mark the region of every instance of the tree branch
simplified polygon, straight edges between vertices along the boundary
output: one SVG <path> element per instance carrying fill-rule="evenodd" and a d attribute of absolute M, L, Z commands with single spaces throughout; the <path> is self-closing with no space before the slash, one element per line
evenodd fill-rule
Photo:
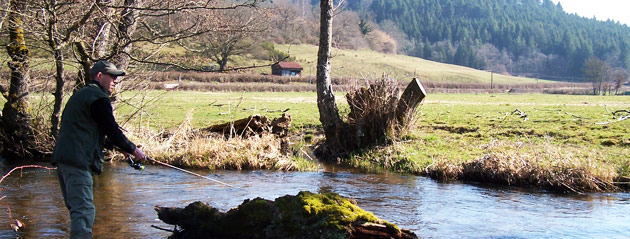
<path fill-rule="evenodd" d="M 625 120 L 630 119 L 630 110 L 617 110 L 613 112 L 612 115 L 616 117 L 616 115 L 622 113 L 626 113 L 626 115 L 619 118 L 618 117 L 616 121 L 602 122 L 594 123 L 597 125 L 606 125 L 615 122 L 617 122 Z"/>
<path fill-rule="evenodd" d="M 62 41 L 67 42 L 74 31 L 75 31 L 80 27 L 86 23 L 96 8 L 96 3 L 97 2 L 93 1 L 90 7 L 90 8 L 83 16 L 80 20 L 76 22 L 67 29 L 66 32 L 65 36 Z"/>
<path fill-rule="evenodd" d="M 616 114 L 623 113 L 630 114 L 630 110 L 618 110 L 616 111 L 615 111 L 611 114 L 614 116 L 616 116 Z"/>
<path fill-rule="evenodd" d="M 125 9 L 136 10 L 144 12 L 164 12 L 157 14 L 146 14 L 143 16 L 152 16 L 154 17 L 165 16 L 174 12 L 184 11 L 199 10 L 228 10 L 235 9 L 243 7 L 256 7 L 256 5 L 267 0 L 254 0 L 246 1 L 242 3 L 238 4 L 234 4 L 227 6 L 212 6 L 212 0 L 208 0 L 202 4 L 195 4 L 188 1 L 183 1 L 183 4 L 179 6 L 169 7 L 138 7 L 132 6 L 110 5 L 104 5 L 107 7 L 118 9 Z"/>
<path fill-rule="evenodd" d="M 49 170 L 53 170 L 57 169 L 56 167 L 52 168 L 38 165 L 22 165 L 24 166 L 19 166 L 14 168 L 7 173 L 1 178 L 0 179 L 0 183 L 13 172 L 19 169 L 20 170 L 24 169 L 25 168 L 41 168 Z"/>

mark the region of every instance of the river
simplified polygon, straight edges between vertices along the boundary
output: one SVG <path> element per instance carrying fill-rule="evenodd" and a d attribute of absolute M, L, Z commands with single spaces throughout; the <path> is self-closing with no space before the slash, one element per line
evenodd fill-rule
<path fill-rule="evenodd" d="M 382 218 L 414 232 L 421 238 L 630 238 L 630 193 L 597 193 L 582 195 L 555 194 L 547 192 L 506 187 L 496 187 L 462 183 L 442 183 L 423 177 L 394 174 L 365 174 L 331 168 L 322 169 L 318 172 L 235 171 L 194 171 L 236 186 L 230 188 L 168 168 L 148 165 L 143 171 L 137 171 L 122 162 L 107 164 L 103 174 L 95 177 L 94 182 L 96 213 L 94 238 L 166 238 L 170 233 L 150 227 L 154 226 L 170 229 L 174 227 L 161 222 L 153 208 L 157 205 L 183 207 L 195 201 L 201 201 L 225 211 L 240 204 L 246 199 L 260 197 L 272 200 L 288 194 L 294 195 L 303 190 L 315 192 L 333 192 L 355 199 L 360 207 Z M 67 238 L 69 234 L 69 217 L 61 196 L 55 170 L 25 169 L 21 174 L 17 171 L 3 181 L 0 196 L 6 196 L 0 203 L 0 238 Z M 10 229 L 7 207 L 11 209 L 12 216 L 24 222 L 27 226 L 17 234 Z M 5 166 L 1 172 L 6 172 L 10 167 Z"/>

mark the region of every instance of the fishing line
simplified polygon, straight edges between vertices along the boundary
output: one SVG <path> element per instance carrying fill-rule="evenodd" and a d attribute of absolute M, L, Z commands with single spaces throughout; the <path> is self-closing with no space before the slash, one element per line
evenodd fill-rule
<path fill-rule="evenodd" d="M 152 162 L 183 172 L 189 174 L 209 180 L 229 187 L 234 187 L 234 186 L 209 177 L 198 174 L 178 167 L 162 162 L 153 159 L 149 157 L 146 157 L 146 159 Z M 135 162 L 132 159 L 130 154 L 127 158 L 128 163 L 135 169 L 138 170 L 143 170 L 144 166 L 140 164 Z"/>

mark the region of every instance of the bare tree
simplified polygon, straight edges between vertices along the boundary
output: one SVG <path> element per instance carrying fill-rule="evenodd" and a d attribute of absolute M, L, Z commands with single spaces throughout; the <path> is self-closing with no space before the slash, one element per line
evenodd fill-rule
<path fill-rule="evenodd" d="M 384 79 L 371 85 L 367 88 L 360 88 L 350 92 L 345 96 L 351 108 L 347 123 L 342 120 L 335 102 L 335 97 L 333 92 L 330 74 L 331 70 L 332 26 L 333 13 L 338 6 L 334 7 L 333 0 L 322 0 L 320 4 L 321 13 L 320 20 L 320 39 L 318 55 L 316 82 L 317 86 L 317 102 L 320 118 L 325 135 L 325 145 L 320 146 L 317 151 L 328 156 L 334 156 L 343 155 L 356 149 L 391 142 L 401 135 L 412 122 L 415 114 L 415 109 L 426 95 L 424 88 L 417 79 L 413 79 L 400 97 L 397 81 Z M 343 5 L 343 0 L 338 3 Z"/>
<path fill-rule="evenodd" d="M 75 4 L 60 0 L 48 0 L 44 1 L 35 1 L 31 2 L 30 11 L 41 12 L 40 18 L 35 18 L 31 27 L 30 32 L 35 38 L 38 38 L 47 43 L 55 64 L 55 83 L 53 111 L 50 118 L 51 124 L 50 128 L 51 136 L 56 137 L 58 134 L 59 121 L 64 93 L 65 77 L 64 67 L 65 63 L 64 51 L 70 42 L 73 41 L 73 35 L 85 24 L 96 8 L 95 4 L 85 4 L 79 7 Z M 81 11 L 78 9 L 87 9 L 87 11 Z M 33 15 L 37 16 L 37 13 L 30 13 Z M 81 16 L 78 19 L 74 16 Z"/>
<path fill-rule="evenodd" d="M 287 0 L 282 0 L 278 1 L 273 1 L 273 4 L 270 10 L 274 12 L 271 16 L 271 20 L 274 27 L 270 28 L 266 37 L 271 41 L 277 43 L 311 43 L 316 44 L 317 34 L 316 32 L 317 28 L 317 20 L 314 20 L 313 12 L 305 10 L 311 8 L 311 5 L 306 1 L 300 2 L 300 6 L 292 3 Z"/>
<path fill-rule="evenodd" d="M 406 53 L 410 51 L 413 46 L 412 46 L 408 36 L 392 21 L 390 20 L 385 20 L 379 25 L 381 25 L 381 29 L 394 39 L 394 40 L 397 44 L 398 48 L 398 51 L 402 53 Z"/>
<path fill-rule="evenodd" d="M 336 23 L 333 26 L 333 34 L 332 32 L 333 40 L 332 44 L 335 48 L 348 49 L 354 49 L 367 48 L 368 44 L 366 40 L 365 35 L 361 33 L 359 26 L 360 22 L 360 19 L 357 13 L 350 11 L 342 11 L 335 14 L 334 18 Z"/>
<path fill-rule="evenodd" d="M 372 31 L 367 35 L 371 48 L 376 51 L 385 53 L 390 54 L 396 54 L 398 49 L 397 42 L 390 36 L 386 33 L 382 31 L 377 29 Z"/>
<path fill-rule="evenodd" d="M 619 69 L 615 69 L 612 74 L 612 78 L 614 86 L 615 93 L 613 94 L 617 95 L 622 87 L 625 80 L 626 82 L 627 78 L 628 80 L 629 74 L 627 70 L 622 68 L 617 68 Z"/>
<path fill-rule="evenodd" d="M 234 56 L 243 54 L 248 52 L 258 43 L 259 35 L 269 27 L 267 19 L 269 19 L 266 13 L 260 9 L 240 9 L 238 10 L 227 10 L 221 13 L 219 18 L 222 21 L 217 21 L 213 31 L 192 38 L 193 45 L 199 48 L 198 52 L 209 57 L 217 63 L 219 67 L 218 71 L 225 71 L 229 60 Z M 215 15 L 208 15 L 214 17 L 218 17 Z"/>
<path fill-rule="evenodd" d="M 593 86 L 593 94 L 596 95 L 606 92 L 602 92 L 602 87 L 608 76 L 610 71 L 610 66 L 605 62 L 595 57 L 591 57 L 585 61 L 583 68 L 583 72 L 588 79 L 592 82 Z"/>
<path fill-rule="evenodd" d="M 126 68 L 130 64 L 154 64 L 177 67 L 181 65 L 176 61 L 152 60 L 165 45 L 217 30 L 206 25 L 207 22 L 200 21 L 199 12 L 210 12 L 215 15 L 227 10 L 256 7 L 265 0 L 250 0 L 234 2 L 210 1 L 119 0 L 74 1 L 66 0 L 40 0 L 36 1 L 12 0 L 8 2 L 6 24 L 3 17 L 2 24 L 8 26 L 9 40 L 7 51 L 10 57 L 11 81 L 8 91 L 0 85 L 0 91 L 7 100 L 1 117 L 3 132 L 3 145 L 20 147 L 13 149 L 3 148 L 3 152 L 14 152 L 16 158 L 30 157 L 36 149 L 29 144 L 35 144 L 32 129 L 29 133 L 30 118 L 27 111 L 28 103 L 26 97 L 29 93 L 29 50 L 25 40 L 32 40 L 31 45 L 39 49 L 47 48 L 47 51 L 38 51 L 38 58 L 47 57 L 46 52 L 50 53 L 50 61 L 55 63 L 55 100 L 51 117 L 50 135 L 56 135 L 66 77 L 65 64 L 80 65 L 78 87 L 89 80 L 88 70 L 93 62 L 103 59 L 111 60 Z M 186 20 L 177 23 L 177 27 L 169 27 L 170 19 L 174 14 Z M 142 49 L 132 47 L 136 44 L 143 45 Z"/>

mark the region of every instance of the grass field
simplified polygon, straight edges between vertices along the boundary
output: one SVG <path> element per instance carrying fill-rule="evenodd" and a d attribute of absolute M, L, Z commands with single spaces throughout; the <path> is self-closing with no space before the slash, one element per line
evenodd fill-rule
<path fill-rule="evenodd" d="M 293 128 L 311 127 L 319 124 L 315 92 L 284 92 L 280 93 L 266 92 L 201 92 L 179 91 L 152 91 L 144 98 L 145 102 L 155 101 L 146 105 L 141 123 L 136 115 L 128 124 L 132 127 L 139 125 L 155 129 L 175 127 L 182 123 L 184 117 L 189 111 L 193 112 L 191 125 L 195 128 L 202 128 L 243 118 L 255 114 L 265 115 L 270 118 L 282 116 L 282 111 L 286 111 L 293 116 Z M 118 113 L 120 118 L 126 119 L 135 112 L 135 108 L 143 104 L 139 96 L 135 99 L 131 99 L 129 104 L 121 104 Z M 129 92 L 122 97 L 133 97 L 136 92 Z M 338 98 L 343 99 L 341 94 Z"/>
<path fill-rule="evenodd" d="M 630 96 L 589 96 L 534 94 L 429 94 L 419 108 L 416 125 L 399 142 L 354 153 L 345 163 L 369 171 L 391 171 L 429 176 L 440 179 L 460 179 L 576 191 L 609 191 L 620 182 L 630 181 L 630 120 L 616 121 L 626 113 L 613 116 L 612 112 L 619 110 L 630 110 Z M 304 139 L 318 130 L 320 125 L 316 102 L 316 94 L 312 92 L 208 92 L 186 91 L 147 91 L 146 95 L 131 91 L 123 94 L 116 112 L 119 123 L 130 132 L 178 132 L 184 124 L 188 129 L 197 129 L 246 117 L 253 114 L 262 114 L 270 118 L 278 117 L 285 111 L 292 115 L 293 121 L 291 131 Z M 182 160 L 186 158 L 194 158 L 206 165 L 202 158 L 208 157 L 208 152 L 190 152 L 214 143 L 213 138 L 198 142 L 190 135 L 185 135 L 179 144 L 159 153 L 168 160 Z M 337 93 L 337 103 L 344 116 L 348 112 L 343 93 Z M 280 166 L 286 168 L 312 168 L 312 164 L 301 161 L 299 165 Z M 132 139 L 143 145 L 152 145 L 142 141 L 155 136 L 140 135 Z M 231 149 L 218 147 L 209 150 L 217 154 Z M 251 148 L 251 142 L 239 142 L 243 148 Z M 296 144 L 302 147 L 309 145 L 298 138 Z M 225 156 L 240 161 L 238 154 Z M 194 162 L 179 162 L 185 166 L 192 166 Z M 278 161 L 262 168 L 274 168 Z M 267 148 L 258 143 L 259 151 Z M 239 151 L 245 155 L 258 153 Z M 173 159 L 172 154 L 180 155 Z M 142 113 L 136 113 L 140 107 Z"/>
<path fill-rule="evenodd" d="M 359 154 L 350 162 L 356 166 L 370 169 L 389 168 L 397 171 L 425 174 L 444 179 L 464 179 L 512 185 L 530 186 L 571 191 L 596 191 L 615 186 L 613 181 L 624 181 L 630 177 L 630 120 L 616 122 L 611 112 L 622 109 L 627 110 L 630 105 L 630 97 L 577 96 L 532 94 L 515 95 L 501 94 L 436 94 L 428 96 L 418 117 L 417 128 L 408 134 L 409 140 L 396 144 L 389 148 L 373 149 L 363 154 Z M 365 164 L 373 157 L 386 158 L 376 164 Z"/>
<path fill-rule="evenodd" d="M 379 78 L 384 75 L 401 80 L 410 79 L 415 76 L 425 81 L 456 83 L 488 83 L 493 82 L 499 84 L 536 84 L 537 79 L 510 76 L 498 74 L 493 75 L 489 72 L 455 65 L 440 63 L 419 58 L 402 55 L 395 55 L 387 54 L 366 50 L 351 50 L 333 49 L 331 62 L 332 68 L 332 77 Z M 304 68 L 303 75 L 315 75 L 318 47 L 313 45 L 276 45 L 276 49 L 288 53 L 296 59 Z"/>
<path fill-rule="evenodd" d="M 616 121 L 611 112 L 618 110 L 627 110 L 630 105 L 630 96 L 586 96 L 527 94 L 430 94 L 419 109 L 416 125 L 402 141 L 389 146 L 369 149 L 356 153 L 346 161 L 349 165 L 371 171 L 381 171 L 385 170 L 431 176 L 442 179 L 462 179 L 493 181 L 504 184 L 538 186 L 548 188 L 579 191 L 590 191 L 605 190 L 615 182 L 630 178 L 630 120 Z M 148 108 L 143 124 L 134 123 L 130 125 L 144 125 L 153 128 L 173 128 L 182 122 L 186 113 L 193 109 L 192 125 L 199 128 L 240 118 L 253 114 L 265 114 L 271 118 L 281 116 L 279 111 L 287 109 L 293 117 L 293 133 L 320 126 L 315 93 L 231 93 L 181 92 L 151 92 L 162 98 Z M 581 185 L 585 182 L 563 185 L 552 185 L 549 181 L 563 174 L 578 174 L 582 177 L 592 177 L 594 181 L 603 181 L 607 184 Z M 489 175 L 471 175 L 472 167 L 480 163 L 495 162 L 490 160 L 498 160 Z M 346 108 L 344 97 L 341 93 L 336 97 L 342 113 Z M 117 113 L 123 118 L 131 110 L 123 106 Z M 486 177 L 499 177 L 490 180 Z M 536 173 L 545 175 L 531 175 Z"/>

